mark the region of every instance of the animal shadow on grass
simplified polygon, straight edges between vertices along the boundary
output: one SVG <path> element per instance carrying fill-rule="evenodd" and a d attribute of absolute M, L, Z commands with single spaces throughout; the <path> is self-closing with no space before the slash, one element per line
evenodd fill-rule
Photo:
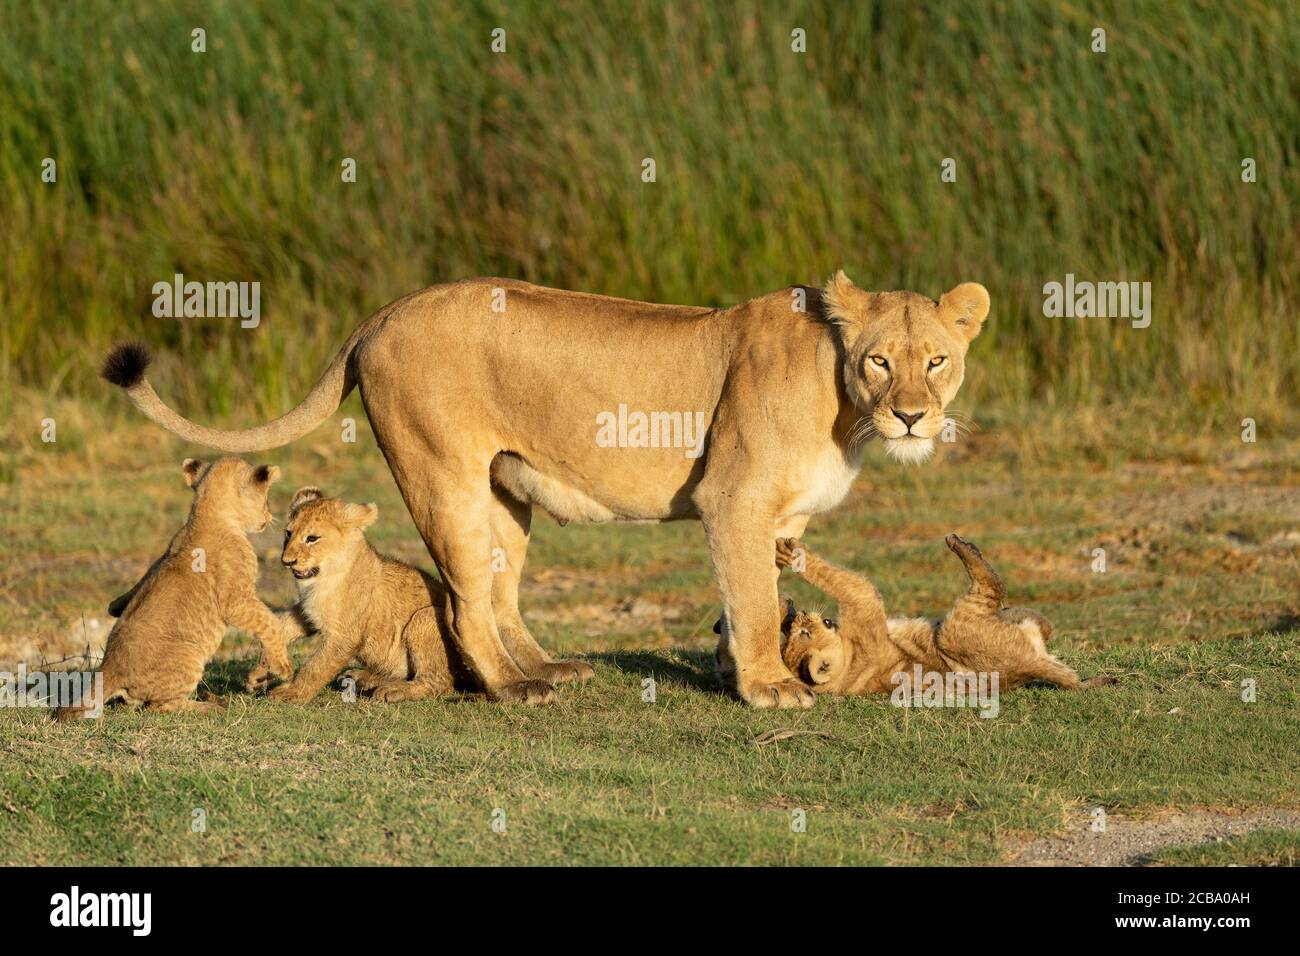
<path fill-rule="evenodd" d="M 213 661 L 206 666 L 198 690 L 198 697 L 213 696 L 225 699 L 236 694 L 245 694 L 248 676 L 257 659 L 255 657 L 246 659 L 233 659 Z"/>
<path fill-rule="evenodd" d="M 636 677 L 651 677 L 658 683 L 673 682 L 715 693 L 719 688 L 715 673 L 713 652 L 705 650 L 688 651 L 674 650 L 670 653 L 651 651 L 618 651 L 588 655 L 588 659 Z"/>

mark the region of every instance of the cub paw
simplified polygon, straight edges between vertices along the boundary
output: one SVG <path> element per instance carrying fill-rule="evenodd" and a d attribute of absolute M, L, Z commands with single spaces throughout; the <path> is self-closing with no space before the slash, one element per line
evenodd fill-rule
<path fill-rule="evenodd" d="M 357 692 L 363 694 L 370 693 L 383 684 L 382 680 L 365 668 L 355 668 L 344 671 L 343 679 L 350 679 L 354 681 L 354 685 Z"/>
<path fill-rule="evenodd" d="M 305 703 L 312 695 L 306 694 L 291 682 L 282 684 L 272 689 L 267 695 L 268 699 L 284 703 Z"/>
<path fill-rule="evenodd" d="M 525 680 L 506 685 L 488 692 L 488 698 L 497 702 L 530 706 L 537 706 L 553 703 L 556 698 L 554 685 L 542 680 Z"/>
<path fill-rule="evenodd" d="M 790 568 L 794 565 L 801 554 L 806 553 L 799 539 L 795 538 L 776 539 L 776 564 L 782 568 Z"/>

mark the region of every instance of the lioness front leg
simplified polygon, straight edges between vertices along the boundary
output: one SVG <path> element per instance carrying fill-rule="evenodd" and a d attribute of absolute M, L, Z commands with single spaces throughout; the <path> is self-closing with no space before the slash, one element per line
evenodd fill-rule
<path fill-rule="evenodd" d="M 813 692 L 791 674 L 781 658 L 779 646 L 780 618 L 773 565 L 775 520 L 771 517 L 757 518 L 728 498 L 722 499 L 727 503 L 720 509 L 702 514 L 727 622 L 719 652 L 722 673 L 734 672 L 732 691 L 749 705 L 760 707 L 811 707 L 815 699 Z"/>

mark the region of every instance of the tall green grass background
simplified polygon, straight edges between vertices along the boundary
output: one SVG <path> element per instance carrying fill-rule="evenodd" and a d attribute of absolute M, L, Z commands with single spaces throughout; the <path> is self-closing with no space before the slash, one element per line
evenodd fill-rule
<path fill-rule="evenodd" d="M 989 407 L 1011 409 L 1032 398 L 1062 404 L 1140 403 L 1192 415 L 1262 415 L 1294 408 L 1300 371 L 1300 18 L 1291 4 L 1192 2 L 610 2 L 144 2 L 0 0 L 0 399 L 54 392 L 107 401 L 111 389 L 95 380 L 96 363 L 110 343 L 137 336 L 157 347 L 159 390 L 188 412 L 218 419 L 278 413 L 300 398 L 351 326 L 385 302 L 427 284 L 485 273 L 634 298 L 723 306 L 843 267 L 862 287 L 939 293 L 965 279 L 988 285 L 994 308 L 967 387 Z M 1042 285 L 1070 272 L 1082 279 L 1152 281 L 1155 319 L 1142 331 L 1121 320 L 1044 318 Z M 246 331 L 234 319 L 155 319 L 150 287 L 179 271 L 189 279 L 261 281 L 263 324 Z M 58 183 L 41 183 L 43 158 L 57 160 Z M 506 29 L 507 52 L 490 52 L 491 30 Z M 429 347 L 427 362 L 455 361 L 454 349 Z M 194 28 L 206 29 L 207 53 L 190 52 Z M 357 183 L 341 182 L 343 158 L 356 159 Z M 792 29 L 807 31 L 807 53 L 792 53 Z M 1243 158 L 1257 161 L 1258 182 L 1242 183 Z M 956 159 L 957 182 L 941 182 L 941 161 Z M 1106 29 L 1107 53 L 1090 50 L 1095 27 Z M 657 182 L 641 181 L 643 158 L 656 160 Z"/>

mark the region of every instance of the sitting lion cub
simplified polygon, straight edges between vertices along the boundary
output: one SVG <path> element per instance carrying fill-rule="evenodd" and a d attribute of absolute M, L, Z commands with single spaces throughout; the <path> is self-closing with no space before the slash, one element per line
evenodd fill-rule
<path fill-rule="evenodd" d="M 946 537 L 947 546 L 961 559 L 971 579 L 971 587 L 943 620 L 887 618 L 879 593 L 865 577 L 834 566 L 808 551 L 795 538 L 777 541 L 777 564 L 783 568 L 803 564 L 803 576 L 840 605 L 840 622 L 797 611 L 790 601 L 782 628 L 782 657 L 789 668 L 818 694 L 855 695 L 892 692 L 894 674 L 909 671 L 918 663 L 927 671 L 999 673 L 999 686 L 1005 690 L 1039 680 L 1072 690 L 1082 686 L 1076 673 L 1045 650 L 1053 629 L 1047 620 L 1032 610 L 1004 607 L 1006 591 L 1001 579 L 974 545 L 953 534 Z"/>
<path fill-rule="evenodd" d="M 445 597 L 441 582 L 422 571 L 376 552 L 365 538 L 365 529 L 378 518 L 375 504 L 354 504 L 327 497 L 316 487 L 299 488 L 291 502 L 281 561 L 296 578 L 300 597 L 291 614 L 281 617 L 291 637 L 320 630 L 324 641 L 291 681 L 272 689 L 270 698 L 303 703 L 318 694 L 354 657 L 365 669 L 348 672 L 360 691 L 383 701 L 417 700 L 471 687 L 472 682 L 458 665 L 454 674 L 450 661 L 460 662 L 442 625 Z"/>
<path fill-rule="evenodd" d="M 269 671 L 287 676 L 292 674 L 281 625 L 257 596 L 258 561 L 245 533 L 263 530 L 272 519 L 268 504 L 269 486 L 279 478 L 279 468 L 265 465 L 254 467 L 239 458 L 223 458 L 211 464 L 188 458 L 182 465 L 183 477 L 195 494 L 188 520 L 166 550 L 132 589 L 112 602 L 110 612 L 119 619 L 108 636 L 102 668 L 104 692 L 55 712 L 60 721 L 88 714 L 118 696 L 156 711 L 210 711 L 222 708 L 218 702 L 191 700 L 207 663 L 219 647 L 228 625 L 248 631 L 260 640 Z"/>

